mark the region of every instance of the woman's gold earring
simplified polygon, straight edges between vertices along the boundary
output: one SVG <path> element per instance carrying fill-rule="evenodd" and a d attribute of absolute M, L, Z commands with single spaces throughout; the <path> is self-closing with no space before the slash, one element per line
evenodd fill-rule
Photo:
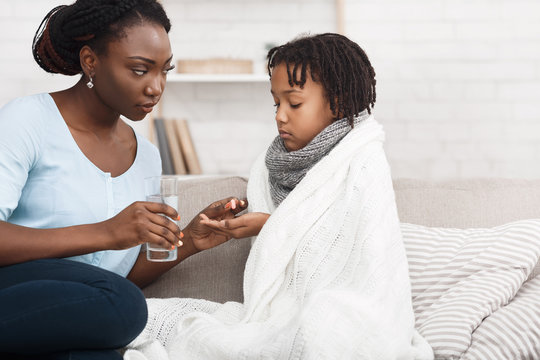
<path fill-rule="evenodd" d="M 89 74 L 89 80 L 86 85 L 89 89 L 92 89 L 94 86 L 93 81 L 91 76 Z"/>

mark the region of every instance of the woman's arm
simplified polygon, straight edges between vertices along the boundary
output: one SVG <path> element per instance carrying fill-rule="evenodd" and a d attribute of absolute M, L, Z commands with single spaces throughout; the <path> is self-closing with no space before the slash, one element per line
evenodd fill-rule
<path fill-rule="evenodd" d="M 84 254 L 105 249 L 107 240 L 103 233 L 97 225 L 83 225 L 54 229 L 35 229 L 12 224 L 0 220 L 0 266 L 10 265 L 27 261 L 45 258 L 58 258 Z"/>
<path fill-rule="evenodd" d="M 51 229 L 36 229 L 12 224 L 0 220 L 0 266 L 4 266 L 37 259 L 66 257 L 85 254 L 97 251 L 126 249 L 147 242 L 151 242 L 163 247 L 177 246 L 181 235 L 180 229 L 175 223 L 160 215 L 161 213 L 173 218 L 177 218 L 179 214 L 173 208 L 164 204 L 149 202 L 135 202 L 111 219 L 98 223 Z"/>

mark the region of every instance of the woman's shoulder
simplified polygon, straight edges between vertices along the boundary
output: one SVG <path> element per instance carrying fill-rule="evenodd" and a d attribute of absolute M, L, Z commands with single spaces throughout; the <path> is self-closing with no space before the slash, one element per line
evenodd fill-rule
<path fill-rule="evenodd" d="M 47 93 L 38 93 L 36 94 L 28 95 L 15 98 L 11 100 L 1 107 L 2 111 L 13 109 L 25 110 L 29 105 L 31 108 L 40 107 L 49 107 L 53 98 Z"/>
<path fill-rule="evenodd" d="M 27 124 L 28 125 L 35 126 L 44 120 L 55 115 L 54 110 L 54 102 L 48 93 L 40 93 L 16 98 L 10 101 L 0 108 L 0 124 L 11 124 L 12 126 L 23 127 Z"/>
<path fill-rule="evenodd" d="M 11 101 L 0 108 L 0 161 L 4 168 L 20 169 L 24 168 L 27 172 L 39 158 L 43 144 L 50 138 L 50 118 L 54 116 L 53 107 L 54 103 L 48 94 L 38 94 L 17 98 Z"/>

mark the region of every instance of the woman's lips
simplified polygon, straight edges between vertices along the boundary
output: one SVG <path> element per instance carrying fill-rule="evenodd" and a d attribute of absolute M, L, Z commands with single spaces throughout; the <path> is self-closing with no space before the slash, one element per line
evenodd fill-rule
<path fill-rule="evenodd" d="M 139 106 L 142 110 L 142 111 L 146 113 L 150 113 L 153 109 L 153 107 L 157 104 L 146 104 L 142 105 L 139 105 Z"/>

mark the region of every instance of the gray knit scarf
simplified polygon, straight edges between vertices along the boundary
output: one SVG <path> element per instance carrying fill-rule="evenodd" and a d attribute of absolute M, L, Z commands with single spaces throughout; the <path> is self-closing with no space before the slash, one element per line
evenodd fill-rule
<path fill-rule="evenodd" d="M 275 205 L 278 206 L 303 178 L 310 169 L 333 149 L 338 144 L 341 139 L 345 137 L 352 128 L 349 124 L 347 118 L 343 118 L 335 121 L 325 128 L 308 143 L 304 148 L 294 151 L 289 152 L 285 147 L 282 139 L 278 135 L 272 142 L 266 153 L 265 162 L 269 172 L 269 180 L 271 197 Z M 354 118 L 355 127 L 369 116 L 367 109 Z"/>

